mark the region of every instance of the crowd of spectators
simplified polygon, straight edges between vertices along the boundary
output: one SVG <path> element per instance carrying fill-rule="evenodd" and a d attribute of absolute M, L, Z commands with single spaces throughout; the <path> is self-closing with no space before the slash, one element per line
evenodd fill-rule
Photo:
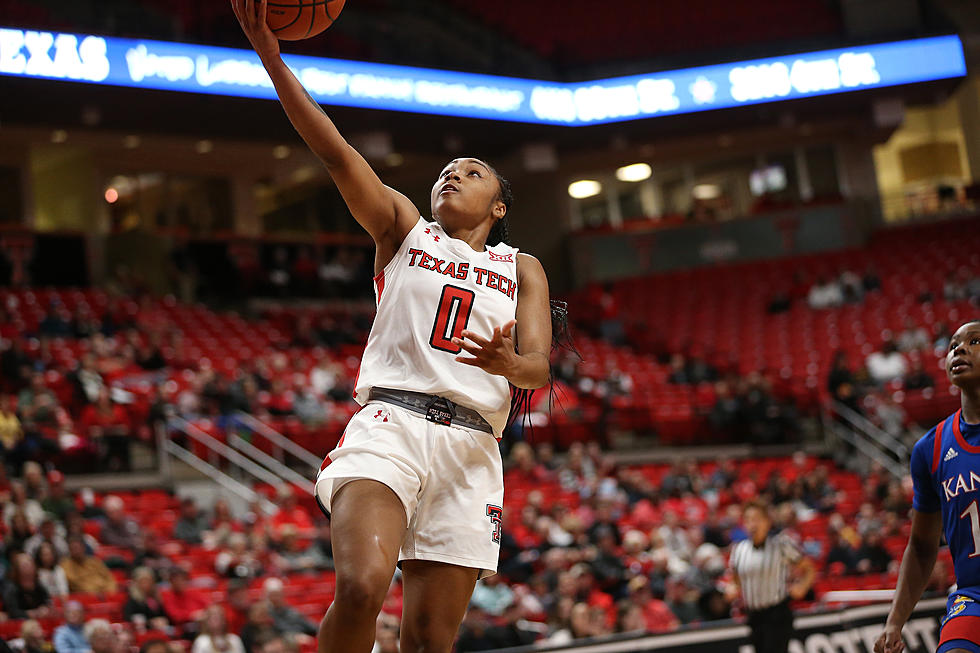
<path fill-rule="evenodd" d="M 461 632 L 458 651 L 474 651 L 538 641 L 554 643 L 627 631 L 666 632 L 687 624 L 737 617 L 741 608 L 726 565 L 730 545 L 743 537 L 740 504 L 758 496 L 772 504 L 775 527 L 790 533 L 826 574 L 889 574 L 892 583 L 897 562 L 884 541 L 907 535 L 908 487 L 873 468 L 857 495 L 837 485 L 840 475 L 831 464 L 798 454 L 765 475 L 732 459 L 706 465 L 683 459 L 665 469 L 618 464 L 596 444 L 574 444 L 562 460 L 547 443 L 536 448 L 518 442 L 511 450 L 505 481 L 509 498 L 501 544 L 500 573 L 478 584 Z M 28 462 L 19 478 L 4 481 L 2 619 L 22 619 L 20 650 L 50 650 L 36 624 L 59 620 L 53 642 L 59 652 L 87 641 L 91 650 L 131 651 L 135 642 L 158 635 L 167 642 L 181 642 L 192 651 L 260 651 L 307 650 L 316 631 L 315 622 L 289 605 L 284 590 L 295 577 L 332 569 L 329 525 L 284 486 L 276 496 L 277 512 L 269 516 L 256 506 L 236 516 L 223 499 L 204 510 L 191 498 L 182 499 L 171 532 L 156 536 L 131 516 L 121 498 L 81 492 L 77 501 L 65 500 L 62 474 Z M 213 552 L 213 569 L 204 577 L 175 562 L 161 548 L 172 544 Z M 379 625 L 379 650 L 397 651 L 398 578 Z M 104 627 L 100 619 L 87 619 L 79 594 L 117 600 L 117 625 Z M 227 580 L 227 596 L 220 607 L 206 591 L 216 579 Z M 942 590 L 942 567 L 932 585 Z"/>

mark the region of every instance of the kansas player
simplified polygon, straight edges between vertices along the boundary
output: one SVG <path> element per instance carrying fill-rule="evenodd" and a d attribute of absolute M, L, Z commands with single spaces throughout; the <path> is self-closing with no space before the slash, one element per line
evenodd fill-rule
<path fill-rule="evenodd" d="M 942 621 L 938 653 L 980 653 L 980 356 L 980 321 L 963 324 L 951 338 L 945 362 L 949 380 L 961 390 L 961 409 L 943 421 L 916 443 L 911 458 L 911 472 L 914 488 L 912 527 L 908 545 L 902 562 L 896 595 L 883 632 L 875 644 L 875 653 L 899 653 L 904 647 L 901 630 L 926 586 L 936 560 L 941 535 L 945 534 L 954 561 L 957 589 L 948 599 L 947 614 Z"/>
<path fill-rule="evenodd" d="M 506 219 L 511 200 L 509 185 L 486 162 L 471 158 L 456 159 L 443 168 L 431 191 L 432 222 L 426 222 L 408 198 L 384 185 L 362 156 L 351 147 L 281 59 L 278 41 L 266 24 L 267 0 L 230 0 L 237 19 L 268 72 L 291 123 L 333 177 L 353 216 L 375 241 L 377 313 L 355 385 L 355 398 L 364 407 L 353 417 L 337 447 L 326 458 L 315 485 L 316 498 L 331 518 L 336 579 L 335 599 L 319 625 L 319 653 L 367 653 L 374 646 L 376 621 L 397 563 L 401 563 L 404 587 L 401 652 L 449 652 L 478 577 L 495 573 L 499 549 L 503 478 L 497 438 L 506 424 L 511 401 L 510 386 L 532 390 L 548 383 L 551 324 L 547 278 L 539 261 L 506 245 Z"/>

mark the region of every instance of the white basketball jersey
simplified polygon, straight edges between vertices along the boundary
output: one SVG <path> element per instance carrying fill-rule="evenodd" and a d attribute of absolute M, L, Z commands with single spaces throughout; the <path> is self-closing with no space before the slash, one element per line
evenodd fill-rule
<path fill-rule="evenodd" d="M 449 237 L 437 222 L 426 222 L 421 216 L 392 259 L 375 279 L 377 314 L 369 336 L 356 383 L 354 399 L 362 405 L 367 403 L 371 387 L 391 388 L 437 395 L 479 412 L 489 423 L 498 439 L 502 434 L 510 410 L 510 386 L 506 378 L 456 361 L 458 355 L 471 357 L 450 341 L 465 329 L 489 339 L 494 329 L 515 318 L 517 303 L 517 249 L 501 243 L 483 252 L 474 251 L 466 242 Z"/>

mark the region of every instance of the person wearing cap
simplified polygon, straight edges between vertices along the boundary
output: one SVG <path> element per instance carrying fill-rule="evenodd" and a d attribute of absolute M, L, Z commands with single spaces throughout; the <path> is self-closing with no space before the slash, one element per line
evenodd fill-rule
<path fill-rule="evenodd" d="M 308 511 L 298 504 L 293 488 L 287 484 L 278 487 L 277 495 L 279 511 L 271 519 L 274 534 L 279 535 L 285 525 L 293 525 L 301 537 L 306 537 L 312 535 L 314 530 L 313 523 Z"/>
<path fill-rule="evenodd" d="M 77 601 L 67 601 L 64 612 L 66 623 L 60 626 L 55 630 L 53 640 L 55 650 L 59 653 L 87 653 L 92 650 L 84 631 L 85 613 L 83 605 Z"/>
<path fill-rule="evenodd" d="M 47 495 L 41 502 L 42 509 L 47 513 L 51 514 L 59 521 L 64 521 L 69 513 L 75 511 L 75 504 L 73 499 L 67 495 L 64 485 L 64 475 L 59 470 L 52 470 L 47 474 L 48 487 L 48 491 Z"/>

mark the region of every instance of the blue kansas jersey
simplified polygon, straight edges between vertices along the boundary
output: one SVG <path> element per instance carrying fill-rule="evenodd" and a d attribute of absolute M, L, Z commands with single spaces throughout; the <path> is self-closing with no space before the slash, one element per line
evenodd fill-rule
<path fill-rule="evenodd" d="M 914 447 L 910 463 L 914 489 L 913 507 L 919 512 L 942 512 L 943 528 L 953 559 L 959 595 L 966 595 L 980 602 L 980 425 L 969 425 L 961 420 L 961 411 L 957 411 L 920 439 Z"/>

